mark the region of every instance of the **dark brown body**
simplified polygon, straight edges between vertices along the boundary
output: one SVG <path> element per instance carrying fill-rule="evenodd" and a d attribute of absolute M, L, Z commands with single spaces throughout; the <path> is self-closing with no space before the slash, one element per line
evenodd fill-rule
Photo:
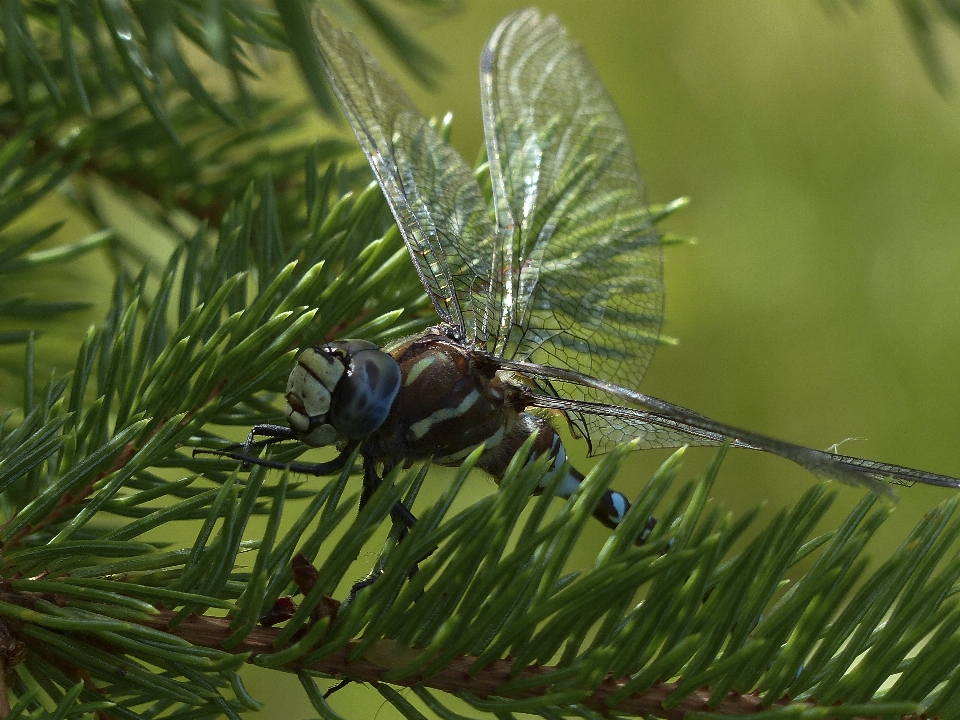
<path fill-rule="evenodd" d="M 559 469 L 567 458 L 559 436 L 546 419 L 524 412 L 523 391 L 504 381 L 483 352 L 472 352 L 439 333 L 429 331 L 422 335 L 411 338 L 388 350 L 401 369 L 401 387 L 383 424 L 361 443 L 361 454 L 383 464 L 385 472 L 397 465 L 430 459 L 439 465 L 458 466 L 478 445 L 487 444 L 478 465 L 499 482 L 512 458 L 528 438 L 535 434 L 533 458 L 548 452 L 553 461 L 553 469 Z M 604 525 L 616 527 L 630 503 L 618 492 L 607 490 L 594 514 Z M 571 496 L 584 476 L 574 468 L 569 468 L 557 492 L 564 497 Z"/>
<path fill-rule="evenodd" d="M 545 420 L 525 414 L 518 390 L 502 381 L 491 364 L 484 366 L 482 353 L 469 353 L 462 346 L 441 335 L 429 332 L 409 339 L 388 351 L 400 366 L 402 381 L 389 415 L 381 427 L 363 441 L 362 454 L 379 458 L 388 468 L 401 462 L 408 463 L 431 458 L 436 464 L 456 466 L 481 443 L 487 443 L 488 448 L 481 459 L 480 466 L 499 480 L 512 456 L 531 433 L 538 432 L 535 454 L 549 451 L 553 443 L 554 430 Z"/>

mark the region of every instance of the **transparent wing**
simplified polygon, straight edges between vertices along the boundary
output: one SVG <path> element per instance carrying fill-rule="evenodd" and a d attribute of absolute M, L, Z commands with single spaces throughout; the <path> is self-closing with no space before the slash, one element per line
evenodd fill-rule
<path fill-rule="evenodd" d="M 495 355 L 580 371 L 630 387 L 637 387 L 656 348 L 663 312 L 662 254 L 644 197 L 644 188 L 623 122 L 588 60 L 554 16 L 543 18 L 534 9 L 510 15 L 494 33 L 483 55 L 481 71 L 482 102 L 502 261 L 505 268 L 502 294 L 491 298 L 490 315 L 502 318 L 499 327 L 489 333 L 487 349 Z M 602 437 L 611 427 L 601 416 L 579 415 L 573 419 L 597 453 L 609 447 Z M 542 390 L 589 402 L 603 399 L 594 389 L 575 385 L 542 385 Z"/>
<path fill-rule="evenodd" d="M 500 266 L 495 261 L 494 229 L 485 200 L 472 172 L 456 152 L 447 146 L 396 82 L 384 72 L 351 32 L 333 27 L 318 10 L 313 17 L 314 32 L 325 73 L 385 195 L 422 282 L 442 320 L 466 338 L 482 335 L 477 311 L 486 309 L 486 298 L 501 293 L 494 283 L 491 268 Z"/>
<path fill-rule="evenodd" d="M 626 407 L 609 402 L 591 403 L 533 394 L 522 384 L 517 386 L 530 405 L 602 419 L 610 431 L 610 437 L 620 442 L 637 438 L 639 448 L 675 447 L 683 444 L 698 445 L 715 445 L 730 441 L 734 446 L 768 452 L 793 461 L 817 475 L 867 487 L 875 492 L 892 495 L 892 490 L 882 482 L 888 480 L 903 484 L 920 483 L 944 487 L 960 488 L 960 479 L 912 468 L 843 455 L 794 444 L 724 424 L 685 408 L 573 371 L 541 366 L 523 361 L 501 361 L 500 366 L 525 377 L 556 381 L 588 387 L 610 400 L 626 401 L 638 407 Z"/>

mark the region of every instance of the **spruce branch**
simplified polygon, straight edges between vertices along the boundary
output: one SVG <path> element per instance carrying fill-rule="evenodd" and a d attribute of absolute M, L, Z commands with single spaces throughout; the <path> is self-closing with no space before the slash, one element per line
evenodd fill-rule
<path fill-rule="evenodd" d="M 297 46 L 288 18 L 251 3 L 180 4 L 99 2 L 7 3 L 1 19 L 5 94 L 0 101 L 0 273 L 41 272 L 94 249 L 110 250 L 118 268 L 110 310 L 78 347 L 72 372 L 42 379 L 29 330 L 3 338 L 24 343 L 23 402 L 0 417 L 0 717 L 236 717 L 259 708 L 237 673 L 244 664 L 295 674 L 321 717 L 337 717 L 323 693 L 337 678 L 371 684 L 402 713 L 455 717 L 448 696 L 459 696 L 486 717 L 643 714 L 674 718 L 709 714 L 807 717 L 960 715 L 958 573 L 956 501 L 933 509 L 893 555 L 868 576 L 865 547 L 889 511 L 867 497 L 833 533 L 812 534 L 832 499 L 821 485 L 759 529 L 754 514 L 724 515 L 709 498 L 721 456 L 702 481 L 676 486 L 681 453 L 666 462 L 588 568 L 568 567 L 597 499 L 616 475 L 626 447 L 606 458 L 559 513 L 549 490 L 533 500 L 547 463 L 518 454 L 499 491 L 454 514 L 456 496 L 471 476 L 471 457 L 401 543 L 395 528 L 384 542 L 375 582 L 351 598 L 356 563 L 399 499 L 412 506 L 428 469 L 393 474 L 358 515 L 354 462 L 329 481 L 238 468 L 234 461 L 191 455 L 192 448 L 224 448 L 257 422 L 283 422 L 278 403 L 296 348 L 328 337 L 363 337 L 380 343 L 424 328 L 427 303 L 379 191 L 367 174 L 337 163 L 352 146 L 331 140 L 264 151 L 305 114 L 262 93 L 253 80 L 256 55 Z M 149 240 L 111 224 L 96 193 L 100 183 L 165 227 L 176 247 L 163 268 L 151 267 Z M 60 189 L 96 230 L 51 247 L 59 221 L 26 230 L 25 216 Z M 36 318 L 75 309 L 75 304 L 0 296 L 0 315 Z M 411 46 L 379 5 L 367 0 L 353 8 L 399 49 Z M 189 43 L 231 79 L 232 96 L 218 97 L 203 67 L 186 62 Z M 653 513 L 661 520 L 644 548 L 632 541 Z M 271 458 L 292 461 L 303 447 L 276 447 Z M 658 222 L 684 203 L 652 208 Z M 179 540 L 174 525 L 190 527 L 189 540 Z M 412 687 L 419 705 L 395 689 Z M 249 538 L 255 518 L 266 528 Z"/>
<path fill-rule="evenodd" d="M 276 185 L 283 218 L 300 216 L 303 156 L 308 152 L 324 166 L 354 150 L 352 144 L 331 138 L 310 145 L 283 143 L 283 138 L 306 121 L 305 109 L 255 87 L 262 67 L 269 71 L 270 54 L 292 50 L 277 13 L 249 0 L 229 0 L 207 8 L 171 2 L 12 2 L 0 14 L 1 61 L 5 82 L 0 101 L 0 276 L 64 261 L 103 246 L 109 250 L 116 265 L 135 277 L 152 253 L 149 243 L 114 226 L 103 210 L 102 187 L 108 187 L 140 213 L 167 228 L 189 218 L 194 227 L 219 225 L 230 199 L 240 197 L 251 180 L 270 178 Z M 28 232 L 10 225 L 64 183 L 77 212 L 97 228 L 94 232 L 42 250 L 33 249 L 63 229 L 61 221 Z M 429 81 L 438 69 L 432 56 L 405 32 L 377 2 L 364 2 L 360 14 L 417 76 Z M 39 301 L 23 293 L 0 297 L 0 317 L 11 318 L 13 329 L 0 329 L 0 344 L 24 343 L 34 328 L 18 328 L 16 318 L 48 318 L 89 307 L 79 301 Z M 226 77 L 233 89 L 232 98 L 210 90 Z M 414 4 L 433 12 L 451 3 L 422 0 Z M 360 176 L 353 172 L 341 188 L 356 187 Z M 281 232 L 303 231 L 281 223 Z"/>
<path fill-rule="evenodd" d="M 548 716 L 559 708 L 682 716 L 694 712 L 839 712 L 897 716 L 920 711 L 950 716 L 954 711 L 957 556 L 955 501 L 930 514 L 879 572 L 864 580 L 863 547 L 888 512 L 867 497 L 836 533 L 810 537 L 830 501 L 823 487 L 814 488 L 794 509 L 783 511 L 739 553 L 730 552 L 753 519 L 724 517 L 707 500 L 721 457 L 701 484 L 688 484 L 666 503 L 680 454 L 663 466 L 590 568 L 565 575 L 566 562 L 628 447 L 604 459 L 558 516 L 550 517 L 551 487 L 534 502 L 528 518 L 520 515 L 547 470 L 546 462 L 517 455 L 499 491 L 450 518 L 450 509 L 476 457 L 470 459 L 402 543 L 387 542 L 376 583 L 342 605 L 351 564 L 399 499 L 413 503 L 424 470 L 392 476 L 347 528 L 357 497 L 344 497 L 354 464 L 329 484 L 282 481 L 272 488 L 262 468 L 245 477 L 232 461 L 190 456 L 181 447 L 226 445 L 210 425 L 247 425 L 277 411 L 259 392 L 282 388 L 294 348 L 307 333 L 364 334 L 380 341 L 397 331 L 395 306 L 423 304 L 376 187 L 337 200 L 334 186 L 315 176 L 309 185 L 328 188 L 314 206 L 313 229 L 288 248 L 278 245 L 272 184 L 251 188 L 227 213 L 214 246 L 197 233 L 173 257 L 157 292 L 148 293 L 145 278 L 118 282 L 113 309 L 80 349 L 73 375 L 36 389 L 30 372 L 23 421 L 0 435 L 0 479 L 8 522 L 2 529 L 0 614 L 11 637 L 8 658 L 24 657 L 9 688 L 25 709 L 52 702 L 74 716 L 109 697 L 114 717 L 141 717 L 160 704 L 184 716 L 194 712 L 234 715 L 252 706 L 235 672 L 243 662 L 297 674 L 321 713 L 315 675 L 374 682 L 393 703 L 408 703 L 387 686 L 451 691 L 484 713 L 532 712 Z M 138 539 L 147 531 L 193 517 L 202 521 L 192 548 L 164 549 Z M 259 630 L 256 623 L 298 590 L 304 597 L 277 629 Z M 784 574 L 815 552 L 817 563 L 784 593 Z M 256 513 L 269 516 L 262 540 L 242 541 L 245 526 Z M 651 513 L 662 519 L 644 548 L 631 544 Z M 300 499 L 307 505 L 284 533 L 279 528 L 289 502 Z M 308 586 L 295 570 L 298 553 L 317 571 Z M 378 224 L 383 237 L 367 245 L 358 239 Z M 280 449 L 275 457 L 293 459 L 301 450 Z M 170 469 L 188 473 L 166 480 Z M 942 642 L 922 644 L 931 633 Z"/>
<path fill-rule="evenodd" d="M 180 654 L 187 649 L 197 672 L 233 672 L 244 662 L 298 674 L 316 704 L 322 702 L 312 678 L 331 677 L 454 693 L 482 712 L 549 712 L 551 706 L 676 718 L 698 713 L 794 715 L 798 712 L 902 716 L 922 710 L 949 718 L 955 710 L 949 687 L 956 668 L 956 643 L 922 643 L 932 631 L 948 639 L 957 627 L 955 589 L 960 563 L 957 556 L 935 570 L 960 533 L 954 500 L 928 515 L 893 557 L 851 594 L 864 568 L 863 546 L 889 512 L 867 497 L 836 532 L 809 537 L 832 500 L 823 485 L 815 487 L 791 510 L 782 512 L 740 554 L 727 551 L 750 523 L 719 517 L 706 501 L 723 452 L 700 484 L 689 487 L 644 548 L 633 547 L 629 539 L 674 481 L 682 452 L 671 458 L 654 478 L 637 507 L 601 551 L 594 566 L 565 576 L 559 573 L 600 492 L 615 475 L 627 449 L 623 448 L 592 472 L 579 493 L 552 519 L 544 512 L 550 498 L 543 494 L 509 546 L 503 543 L 518 519 L 518 503 L 544 475 L 547 464 L 514 462 L 501 490 L 450 518 L 447 511 L 477 457 L 470 458 L 447 492 L 401 544 L 389 547 L 380 578 L 347 605 L 328 597 L 343 583 L 351 560 L 421 473 L 412 472 L 384 484 L 301 589 L 305 598 L 286 628 L 255 628 L 244 619 L 243 605 L 263 608 L 273 572 L 293 581 L 295 545 L 286 538 L 249 546 L 268 578 L 233 585 L 240 598 L 215 606 L 231 610 L 227 618 L 183 611 L 219 588 L 232 589 L 223 576 L 211 577 L 241 546 L 223 551 L 228 522 L 213 543 L 199 540 L 190 560 L 182 554 L 157 558 L 183 568 L 170 589 L 135 582 L 144 568 L 133 560 L 158 553 L 141 544 L 96 544 L 90 552 L 114 558 L 108 566 L 71 563 L 70 574 L 6 581 L 0 596 L 0 614 L 31 651 L 31 642 L 42 640 L 44 651 L 85 668 L 101 693 L 105 674 L 113 688 L 149 679 L 135 659 L 187 661 Z M 353 511 L 355 497 L 342 499 L 350 470 L 317 494 L 302 518 L 318 519 L 317 532 L 325 537 Z M 78 543 L 70 547 L 17 551 L 10 560 L 20 562 L 76 555 Z M 173 701 L 195 705 L 208 701 L 171 679 L 159 687 Z M 816 565 L 783 594 L 784 573 L 816 550 Z M 97 664 L 79 660 L 104 648 L 124 658 Z M 230 510 L 215 501 L 208 519 Z M 577 625 L 597 630 L 592 636 L 570 631 Z M 120 663 L 124 683 L 107 675 Z M 438 545 L 442 550 L 421 561 L 424 550 Z M 237 498 L 227 484 L 216 495 Z M 485 543 L 466 540 L 493 538 L 491 556 Z M 900 678 L 877 695 L 889 676 Z M 404 582 L 419 561 L 420 572 Z M 243 496 L 256 497 L 248 484 Z"/>

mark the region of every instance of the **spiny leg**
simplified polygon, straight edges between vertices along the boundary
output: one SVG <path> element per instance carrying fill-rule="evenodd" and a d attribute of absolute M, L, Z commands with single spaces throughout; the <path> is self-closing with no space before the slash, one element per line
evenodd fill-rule
<path fill-rule="evenodd" d="M 287 470 L 291 472 L 320 476 L 332 475 L 342 471 L 351 457 L 359 441 L 350 441 L 332 461 L 314 463 L 286 462 L 262 458 L 245 452 L 233 452 L 228 449 L 221 451 L 198 448 L 193 451 L 193 456 L 202 455 L 210 455 L 232 459 L 242 462 L 244 466 L 255 465 L 272 469 Z M 258 448 L 287 439 L 286 437 L 272 437 L 267 440 L 254 443 Z M 247 445 L 238 445 L 232 446 L 242 448 Z"/>
<path fill-rule="evenodd" d="M 363 484 L 359 506 L 360 511 L 364 508 L 366 504 L 383 482 L 377 470 L 375 461 L 365 456 L 363 462 L 364 471 Z M 406 533 L 416 523 L 416 518 L 402 502 L 397 502 L 391 510 L 391 517 L 395 523 L 403 525 L 405 529 L 400 539 L 404 537 Z M 393 468 L 385 468 L 385 472 Z"/>
<path fill-rule="evenodd" d="M 252 428 L 244 442 L 228 445 L 222 450 L 214 450 L 203 448 L 195 448 L 192 453 L 193 458 L 199 455 L 212 455 L 220 457 L 226 457 L 242 461 L 244 470 L 249 469 L 250 465 L 255 464 L 271 467 L 267 462 L 259 460 L 259 451 L 268 446 L 287 440 L 297 440 L 296 434 L 288 427 L 276 425 L 257 425 Z M 265 440 L 256 440 L 257 436 L 265 436 Z"/>
<path fill-rule="evenodd" d="M 364 472 L 363 487 L 360 502 L 360 510 L 363 508 L 382 483 L 382 479 L 377 470 L 375 461 L 364 456 Z M 409 509 L 401 502 L 397 502 L 391 510 L 391 517 L 394 523 L 402 526 L 396 542 L 401 543 L 416 522 L 416 518 Z M 353 600 L 359 591 L 373 584 L 382 573 L 382 569 L 378 565 L 370 574 L 353 585 L 349 594 L 349 601 Z M 420 569 L 417 563 L 409 572 L 408 579 L 413 577 Z M 421 562 L 434 552 L 435 548 L 417 562 Z M 393 468 L 384 468 L 385 474 Z"/>
<path fill-rule="evenodd" d="M 241 446 L 244 452 L 248 454 L 254 449 L 285 440 L 296 440 L 298 436 L 290 427 L 286 426 L 267 424 L 253 426 L 249 432 L 246 440 Z M 259 435 L 268 438 L 268 440 L 260 441 L 255 440 Z"/>
<path fill-rule="evenodd" d="M 354 681 L 345 679 L 340 681 L 333 686 L 324 693 L 323 696 L 324 699 L 328 699 L 336 692 L 337 692 L 353 682 Z"/>

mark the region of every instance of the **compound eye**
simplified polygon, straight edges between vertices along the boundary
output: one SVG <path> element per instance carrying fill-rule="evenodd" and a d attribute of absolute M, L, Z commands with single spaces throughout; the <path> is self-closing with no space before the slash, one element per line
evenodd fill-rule
<path fill-rule="evenodd" d="M 359 439 L 371 434 L 381 426 L 389 413 L 401 383 L 401 373 L 398 363 L 390 356 L 374 346 L 361 348 L 352 354 L 346 376 L 340 381 L 338 390 L 334 397 L 330 413 L 331 421 L 341 435 L 350 439 Z M 364 341 L 349 341 L 369 345 Z"/>
<path fill-rule="evenodd" d="M 325 347 L 328 351 L 333 350 L 337 350 L 349 358 L 363 350 L 380 350 L 379 346 L 372 342 L 366 340 L 354 339 L 343 340 L 330 342 Z"/>

